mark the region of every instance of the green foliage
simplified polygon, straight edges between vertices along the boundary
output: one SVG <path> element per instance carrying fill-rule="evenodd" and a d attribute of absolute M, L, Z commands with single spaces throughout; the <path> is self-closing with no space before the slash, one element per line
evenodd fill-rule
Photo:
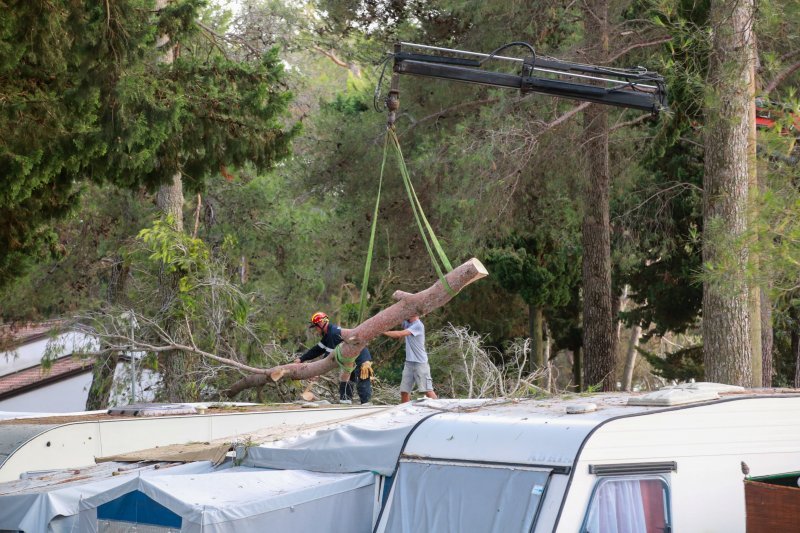
<path fill-rule="evenodd" d="M 0 116 L 0 173 L 8 178 L 0 199 L 0 285 L 24 272 L 29 257 L 40 257 L 49 243 L 51 257 L 57 252 L 50 223 L 68 215 L 78 202 L 80 188 L 75 184 L 88 180 L 136 189 L 142 186 L 154 188 L 181 171 L 189 188 L 203 189 L 206 177 L 221 167 L 251 163 L 264 170 L 287 155 L 296 127 L 285 127 L 281 121 L 290 95 L 282 85 L 282 67 L 275 50 L 249 63 L 228 60 L 214 48 L 185 46 L 173 64 L 161 61 L 169 45 L 192 42 L 202 0 L 171 1 L 167 8 L 155 13 L 152 0 L 127 0 L 86 5 L 62 0 L 55 2 L 10 2 L 0 28 L 0 100 L 4 102 Z M 171 44 L 158 50 L 156 40 L 165 31 Z"/>
<path fill-rule="evenodd" d="M 703 350 L 702 346 L 694 346 L 666 354 L 663 358 L 655 354 L 641 348 L 636 348 L 645 358 L 650 364 L 656 374 L 668 380 L 685 381 L 687 382 L 693 379 L 697 381 L 703 381 L 704 377 L 703 360 Z"/>
<path fill-rule="evenodd" d="M 642 170 L 636 174 L 629 190 L 615 201 L 613 208 L 628 230 L 615 240 L 621 283 L 631 285 L 630 297 L 636 306 L 621 315 L 628 325 L 642 324 L 646 332 L 652 325 L 649 335 L 662 335 L 669 331 L 682 332 L 697 325 L 702 301 L 702 285 L 698 277 L 702 269 L 702 250 L 699 238 L 703 231 L 702 208 L 703 160 L 704 154 L 699 126 L 702 121 L 703 95 L 710 45 L 707 27 L 709 2 L 657 2 L 648 8 L 655 24 L 669 33 L 671 38 L 660 56 L 669 91 L 670 111 L 651 131 L 655 138 L 647 147 L 642 163 Z"/>
<path fill-rule="evenodd" d="M 125 275 L 127 267 L 123 256 L 136 234 L 152 217 L 154 206 L 141 195 L 109 186 L 104 187 L 88 185 L 80 196 L 78 207 L 54 226 L 56 258 L 42 258 L 24 273 L 0 289 L 0 299 L 4 302 L 0 309 L 0 321 L 38 321 L 53 317 L 69 316 L 84 310 L 97 308 L 110 298 L 114 275 Z"/>
<path fill-rule="evenodd" d="M 502 287 L 511 292 L 519 293 L 528 305 L 534 307 L 562 307 L 569 301 L 571 290 L 578 282 L 580 271 L 580 256 L 578 250 L 559 243 L 545 242 L 532 236 L 525 238 L 513 235 L 508 241 L 508 246 L 490 249 L 487 253 L 487 266 L 498 279 Z"/>

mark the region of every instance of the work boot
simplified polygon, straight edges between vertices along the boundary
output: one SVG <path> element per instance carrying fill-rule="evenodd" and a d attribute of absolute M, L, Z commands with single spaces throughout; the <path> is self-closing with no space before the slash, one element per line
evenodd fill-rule
<path fill-rule="evenodd" d="M 339 404 L 352 404 L 352 392 L 348 388 L 348 382 L 339 382 L 339 393 L 340 397 Z"/>

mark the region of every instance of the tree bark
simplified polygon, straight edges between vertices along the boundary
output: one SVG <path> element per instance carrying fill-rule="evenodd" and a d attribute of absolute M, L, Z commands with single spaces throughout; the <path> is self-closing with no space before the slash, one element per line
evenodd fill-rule
<path fill-rule="evenodd" d="M 113 385 L 113 380 L 118 361 L 118 352 L 112 352 L 107 355 L 100 355 L 96 357 L 95 364 L 93 368 L 93 375 L 86 403 L 86 410 L 91 411 L 105 409 L 108 407 L 110 395 Z"/>
<path fill-rule="evenodd" d="M 161 380 L 161 388 L 160 395 L 166 400 L 172 402 L 187 401 L 183 390 L 189 362 L 189 356 L 178 351 L 172 351 L 162 355 L 160 368 Z M 156 194 L 156 203 L 161 212 L 166 216 L 175 230 L 184 231 L 183 209 L 184 199 L 182 184 L 182 173 L 177 169 L 172 178 L 172 182 L 161 186 Z M 165 275 L 160 280 L 163 306 L 168 307 L 177 289 L 178 275 Z M 164 53 L 159 60 L 163 63 L 173 64 L 175 53 L 175 48 L 168 35 L 160 35 L 157 42 L 157 47 L 164 48 Z M 163 9 L 169 4 L 169 0 L 156 0 L 156 10 Z M 173 323 L 167 323 L 164 328 L 173 335 L 177 329 L 177 325 Z"/>
<path fill-rule="evenodd" d="M 754 104 L 751 78 L 754 74 L 752 19 L 754 15 L 753 0 L 714 0 L 711 5 L 711 20 L 714 33 L 709 69 L 709 94 L 706 100 L 705 123 L 704 225 L 706 236 L 703 243 L 703 264 L 715 265 L 725 251 L 719 246 L 728 246 L 746 231 L 748 219 L 747 207 L 751 188 L 752 163 L 749 152 L 751 140 L 751 109 Z M 727 278 L 726 286 L 722 287 L 717 283 L 705 282 L 703 289 L 703 336 L 705 376 L 706 380 L 749 387 L 753 384 L 753 370 L 751 332 L 751 293 L 744 275 L 749 251 L 745 243 L 741 249 L 734 252 L 736 264 Z M 719 228 L 720 234 L 716 240 L 709 238 L 708 228 Z"/>
<path fill-rule="evenodd" d="M 755 98 L 756 92 L 756 66 L 757 58 L 755 37 L 753 38 L 749 50 L 750 59 L 749 66 L 748 94 L 751 98 L 751 103 L 747 106 L 749 130 L 747 155 L 750 199 L 754 204 L 759 192 L 757 151 Z M 751 354 L 752 381 L 751 387 L 762 387 L 763 379 L 762 330 L 761 289 L 757 283 L 752 283 L 749 287 L 749 306 Z M 751 250 L 750 260 L 757 272 L 760 258 Z M 750 216 L 749 225 L 756 214 L 748 209 Z"/>
<path fill-rule="evenodd" d="M 588 386 L 599 385 L 602 391 L 614 391 L 614 369 L 615 365 L 611 275 L 609 194 L 610 190 L 610 173 L 608 143 L 608 112 L 604 106 L 590 105 L 584 112 L 584 127 L 586 162 L 586 183 L 584 198 L 584 216 L 582 226 L 583 264 L 583 343 L 585 371 L 584 383 Z M 584 26 L 591 58 L 596 64 L 602 64 L 609 52 L 608 0 L 587 0 L 584 4 Z"/>
<path fill-rule="evenodd" d="M 161 388 L 158 395 L 166 401 L 173 402 L 190 401 L 186 394 L 185 387 L 187 380 L 187 372 L 191 363 L 191 356 L 176 350 L 163 353 L 160 358 Z M 170 221 L 173 228 L 177 231 L 183 231 L 183 196 L 181 172 L 174 174 L 172 184 L 162 186 L 157 193 L 157 206 Z M 176 296 L 178 290 L 179 274 L 175 273 L 163 273 L 160 278 L 160 295 L 163 307 L 167 308 L 172 305 L 172 301 Z M 178 328 L 173 319 L 168 319 L 163 328 L 174 338 Z"/>
<path fill-rule="evenodd" d="M 112 350 L 100 354 L 95 357 L 92 380 L 85 405 L 87 411 L 106 409 L 109 403 L 110 396 L 113 386 L 113 380 L 118 362 L 119 355 L 117 351 Z M 121 303 L 124 299 L 126 286 L 129 273 L 129 268 L 121 256 L 115 255 L 110 270 L 106 299 L 109 304 L 113 306 Z"/>
<path fill-rule="evenodd" d="M 401 323 L 410 316 L 417 315 L 422 316 L 444 305 L 454 297 L 443 285 L 441 281 L 437 281 L 434 285 L 418 293 L 409 293 L 397 290 L 393 296 L 399 301 L 388 308 L 378 313 L 352 329 L 342 329 L 343 342 L 342 347 L 342 357 L 354 357 L 366 346 L 368 342 Z M 277 381 L 283 378 L 301 380 L 321 375 L 337 368 L 337 363 L 332 355 L 309 363 L 295 363 L 277 366 L 266 370 L 262 373 L 249 375 L 233 384 L 225 393 L 229 398 L 248 388 L 262 386 L 270 381 Z M 469 284 L 488 275 L 487 271 L 478 259 L 474 258 L 456 268 L 445 276 L 449 285 L 456 294 Z"/>
<path fill-rule="evenodd" d="M 532 356 L 530 362 L 530 371 L 534 372 L 544 367 L 543 325 L 544 321 L 542 308 L 529 305 L 529 316 L 530 336 L 532 340 Z"/>
<path fill-rule="evenodd" d="M 545 338 L 544 345 L 544 359 L 546 367 L 547 378 L 546 379 L 546 390 L 550 392 L 555 392 L 555 386 L 552 368 L 552 341 L 550 331 L 548 326 L 545 322 L 544 327 L 544 334 Z"/>
<path fill-rule="evenodd" d="M 180 231 L 184 231 L 183 210 L 184 199 L 182 187 L 182 176 L 180 172 L 173 174 L 172 183 L 163 185 L 159 188 L 156 198 L 156 205 L 163 214 L 171 219 L 173 229 Z"/>

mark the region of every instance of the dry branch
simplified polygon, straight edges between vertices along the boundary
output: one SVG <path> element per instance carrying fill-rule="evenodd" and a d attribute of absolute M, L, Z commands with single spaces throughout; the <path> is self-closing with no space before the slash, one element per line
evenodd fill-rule
<path fill-rule="evenodd" d="M 370 341 L 386 331 L 396 326 L 411 315 L 424 315 L 446 304 L 452 297 L 439 280 L 433 285 L 418 293 L 395 292 L 394 297 L 398 302 L 368 319 L 353 329 L 342 329 L 343 338 L 342 355 L 346 358 L 354 358 Z M 293 363 L 262 370 L 257 373 L 245 377 L 231 386 L 226 392 L 228 397 L 232 397 L 244 390 L 266 384 L 269 380 L 276 381 L 283 378 L 294 379 L 307 379 L 324 374 L 336 368 L 337 364 L 333 357 L 329 357 L 309 363 Z M 473 258 L 456 268 L 445 276 L 448 283 L 454 292 L 458 293 L 469 284 L 488 275 L 487 271 L 478 259 Z"/>

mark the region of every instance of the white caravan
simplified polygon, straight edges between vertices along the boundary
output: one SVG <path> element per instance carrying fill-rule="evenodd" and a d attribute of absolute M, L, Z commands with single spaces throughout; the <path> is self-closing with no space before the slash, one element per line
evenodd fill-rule
<path fill-rule="evenodd" d="M 745 532 L 745 475 L 760 476 L 800 470 L 800 395 L 795 391 L 745 391 L 736 387 L 699 383 L 646 394 L 601 394 L 539 400 L 497 400 L 482 404 L 471 401 L 427 401 L 416 403 L 416 416 L 400 421 L 403 406 L 336 429 L 249 449 L 241 455 L 247 465 L 277 468 L 304 468 L 325 472 L 351 472 L 369 469 L 382 475 L 381 499 L 377 503 L 376 532 L 613 532 Z"/>
<path fill-rule="evenodd" d="M 796 484 L 798 475 L 784 475 L 800 470 L 800 395 L 799 391 L 746 390 L 714 384 L 694 384 L 648 394 L 615 393 L 533 400 L 425 400 L 314 427 L 272 429 L 253 435 L 252 444 L 237 449 L 237 467 L 221 473 L 241 491 L 225 490 L 212 472 L 199 474 L 192 483 L 203 490 L 208 502 L 200 502 L 192 489 L 171 476 L 108 488 L 95 485 L 69 491 L 71 512 L 59 512 L 62 521 L 87 519 L 99 528 L 103 519 L 137 525 L 126 517 L 131 509 L 127 494 L 141 491 L 184 521 L 173 530 L 192 531 L 193 524 L 206 524 L 211 503 L 222 501 L 245 511 L 254 503 L 243 488 L 259 486 L 258 505 L 288 504 L 272 510 L 301 509 L 286 498 L 287 479 L 298 476 L 297 500 L 309 502 L 300 513 L 286 514 L 288 530 L 302 531 L 298 524 L 343 525 L 329 504 L 335 500 L 351 502 L 361 515 L 348 531 L 398 532 L 643 533 L 666 532 L 745 532 L 746 521 L 767 527 L 763 516 L 775 518 L 764 500 L 746 517 L 744 479 L 776 477 Z M 0 529 L 25 529 L 3 519 L 17 490 L 12 484 L 0 485 Z M 270 524 L 261 507 L 250 523 L 257 530 Z M 315 504 L 306 496 L 325 479 L 331 493 L 313 490 Z M 35 530 L 56 530 L 48 517 Z M 55 485 L 26 492 L 54 492 Z M 225 527 L 241 526 L 228 516 Z M 266 499 L 271 489 L 281 501 Z"/>

